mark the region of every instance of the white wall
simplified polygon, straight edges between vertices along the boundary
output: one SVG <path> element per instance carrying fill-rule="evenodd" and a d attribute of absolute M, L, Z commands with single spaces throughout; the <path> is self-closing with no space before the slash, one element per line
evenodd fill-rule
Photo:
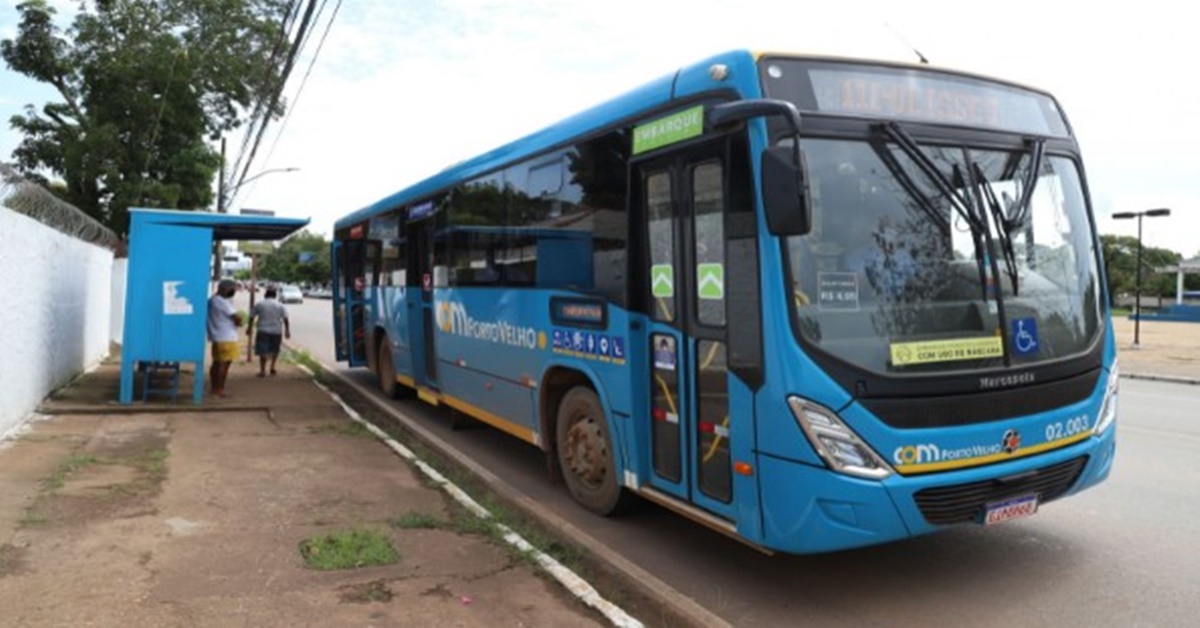
<path fill-rule="evenodd" d="M 17 425 L 48 393 L 105 357 L 109 349 L 113 268 L 113 259 L 111 251 L 65 235 L 28 217 L 0 207 L 0 321 L 0 435 Z"/>
<path fill-rule="evenodd" d="M 111 300 L 110 337 L 112 341 L 118 344 L 123 344 L 124 319 L 124 309 L 126 300 L 128 257 L 113 260 L 111 284 Z"/>

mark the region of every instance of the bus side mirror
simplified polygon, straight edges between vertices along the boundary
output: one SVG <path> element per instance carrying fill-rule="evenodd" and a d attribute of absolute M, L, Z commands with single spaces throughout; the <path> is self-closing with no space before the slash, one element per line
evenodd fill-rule
<path fill-rule="evenodd" d="M 812 228 L 812 210 L 805 172 L 803 154 L 790 146 L 775 146 L 763 151 L 761 162 L 761 184 L 768 229 L 773 235 L 782 236 L 806 235 Z"/>

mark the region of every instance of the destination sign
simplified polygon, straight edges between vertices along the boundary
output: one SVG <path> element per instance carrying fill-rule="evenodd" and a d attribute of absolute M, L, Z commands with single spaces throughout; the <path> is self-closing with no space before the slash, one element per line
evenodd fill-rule
<path fill-rule="evenodd" d="M 801 110 L 988 128 L 1014 132 L 1063 137 L 1069 136 L 1065 121 L 1053 99 L 1043 93 L 974 77 L 902 67 L 877 66 L 793 59 L 770 59 L 765 61 L 764 86 L 771 96 L 793 100 Z"/>

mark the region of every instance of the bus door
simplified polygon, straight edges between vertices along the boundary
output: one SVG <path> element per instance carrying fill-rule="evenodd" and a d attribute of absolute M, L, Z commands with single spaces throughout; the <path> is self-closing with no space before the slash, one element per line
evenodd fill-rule
<path fill-rule="evenodd" d="M 641 376 L 649 379 L 648 408 L 643 408 L 643 439 L 650 439 L 649 480 L 652 487 L 733 519 L 731 437 L 743 437 L 731 429 L 727 360 L 725 252 L 726 174 L 721 143 L 637 165 L 635 172 L 641 216 L 633 222 L 639 225 L 645 275 L 643 305 L 649 322 L 642 342 L 650 358 Z"/>
<path fill-rule="evenodd" d="M 333 289 L 335 340 L 336 359 L 347 361 L 350 366 L 363 366 L 368 364 L 366 326 L 367 321 L 366 284 L 365 274 L 367 249 L 365 240 L 361 239 L 335 240 L 332 247 L 333 272 L 334 276 Z"/>
<path fill-rule="evenodd" d="M 432 218 L 408 223 L 409 256 L 409 287 L 407 301 L 409 312 L 409 342 L 413 350 L 413 366 L 414 378 L 420 393 L 422 388 L 438 389 L 435 340 L 436 336 L 434 302 L 434 232 L 435 222 Z"/>

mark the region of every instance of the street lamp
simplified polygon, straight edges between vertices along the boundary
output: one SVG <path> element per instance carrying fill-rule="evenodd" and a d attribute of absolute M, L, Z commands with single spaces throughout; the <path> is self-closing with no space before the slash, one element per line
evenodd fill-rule
<path fill-rule="evenodd" d="M 236 191 L 245 185 L 268 174 L 294 172 L 301 169 L 297 167 L 284 167 L 282 168 L 273 168 L 262 171 L 248 178 L 244 179 L 230 190 L 227 193 L 231 195 L 236 194 Z"/>
<path fill-rule="evenodd" d="M 222 166 L 218 181 L 217 208 L 217 213 L 226 213 L 226 200 L 231 197 L 242 187 L 249 183 L 266 175 L 276 173 L 294 172 L 300 169 L 296 167 L 271 168 L 244 179 L 227 191 L 225 185 L 224 167 Z M 213 280 L 220 281 L 222 273 L 222 247 L 220 241 L 213 241 Z M 222 165 L 224 162 L 224 139 L 222 139 Z"/>
<path fill-rule="evenodd" d="M 1135 328 L 1135 336 L 1132 348 L 1140 348 L 1140 301 L 1142 281 L 1142 217 L 1164 217 L 1170 215 L 1170 208 L 1160 208 L 1136 212 L 1120 212 L 1112 214 L 1113 219 L 1129 219 L 1136 218 L 1138 222 L 1136 274 L 1135 285 L 1135 306 L 1134 310 Z"/>
<path fill-rule="evenodd" d="M 243 180 L 235 186 L 228 190 L 224 189 L 224 180 L 219 181 L 218 200 L 218 213 L 226 213 L 225 202 L 227 198 L 232 198 L 240 188 L 253 181 L 269 174 L 278 173 L 295 172 L 301 168 L 295 167 L 286 167 L 282 168 L 274 168 L 265 170 Z"/>

